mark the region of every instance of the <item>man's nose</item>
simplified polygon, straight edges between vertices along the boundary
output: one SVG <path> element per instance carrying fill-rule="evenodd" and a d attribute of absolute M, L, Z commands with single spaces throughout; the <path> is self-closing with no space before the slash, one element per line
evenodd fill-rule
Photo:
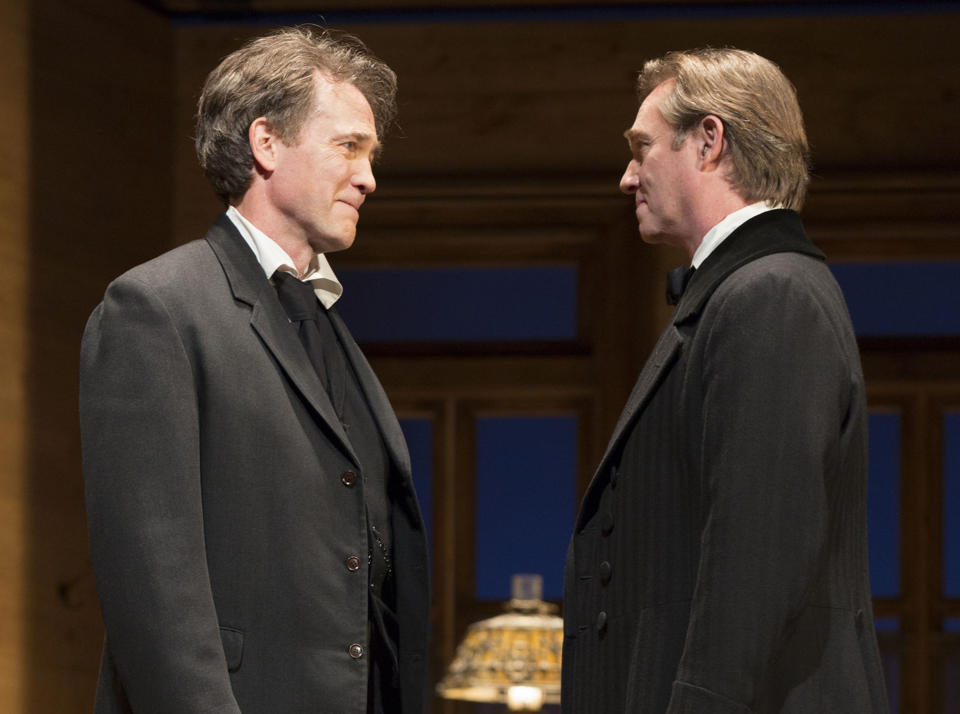
<path fill-rule="evenodd" d="M 366 195 L 374 192 L 376 188 L 376 182 L 370 161 L 366 158 L 359 161 L 354 174 L 351 179 L 351 184 L 355 187 L 359 189 L 362 194 Z"/>
<path fill-rule="evenodd" d="M 638 189 L 638 180 L 635 161 L 630 161 L 621 178 L 619 186 L 621 191 L 626 194 L 634 194 Z"/>

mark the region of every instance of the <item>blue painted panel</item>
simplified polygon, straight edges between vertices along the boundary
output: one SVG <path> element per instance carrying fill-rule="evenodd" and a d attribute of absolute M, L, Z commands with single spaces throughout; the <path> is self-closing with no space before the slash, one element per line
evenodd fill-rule
<path fill-rule="evenodd" d="M 875 628 L 878 633 L 884 633 L 899 632 L 900 628 L 900 621 L 898 617 L 877 617 L 875 620 Z"/>
<path fill-rule="evenodd" d="M 405 269 L 338 269 L 337 274 L 344 286 L 344 293 L 336 306 L 358 341 L 364 342 L 523 340 L 569 340 L 577 337 L 577 270 L 575 266 L 533 266 L 480 268 L 448 267 Z"/>
<path fill-rule="evenodd" d="M 946 413 L 943 424 L 944 464 L 943 499 L 944 509 L 943 513 L 944 593 L 946 597 L 960 598 L 960 412 L 955 411 Z"/>
<path fill-rule="evenodd" d="M 480 418 L 476 424 L 476 551 L 475 574 L 477 599 L 507 600 L 510 596 L 510 577 L 517 573 L 537 573 L 543 576 L 545 598 L 562 598 L 564 564 L 567 545 L 572 531 L 576 510 L 577 418 L 571 417 L 524 417 Z"/>
<path fill-rule="evenodd" d="M 960 261 L 936 263 L 913 262 L 895 263 L 843 263 L 830 266 L 847 300 L 856 334 L 865 336 L 914 335 L 956 335 L 960 333 Z"/>
<path fill-rule="evenodd" d="M 433 480 L 433 422 L 429 419 L 410 419 L 399 419 L 410 454 L 414 484 L 417 494 L 428 540 L 428 552 L 432 553 L 433 533 L 433 496 L 432 492 Z"/>
<path fill-rule="evenodd" d="M 871 586 L 873 597 L 896 597 L 900 591 L 899 523 L 900 465 L 900 418 L 899 414 L 873 413 L 869 415 L 869 477 L 867 498 L 868 514 L 869 558 Z"/>

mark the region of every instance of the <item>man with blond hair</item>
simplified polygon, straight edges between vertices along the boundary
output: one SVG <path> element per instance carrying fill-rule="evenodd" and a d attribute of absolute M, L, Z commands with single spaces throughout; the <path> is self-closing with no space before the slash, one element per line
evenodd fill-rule
<path fill-rule="evenodd" d="M 376 187 L 371 164 L 395 110 L 396 76 L 355 38 L 305 27 L 282 30 L 252 41 L 223 60 L 208 77 L 199 102 L 196 145 L 201 165 L 227 208 L 205 236 L 126 273 L 112 283 L 86 326 L 81 355 L 80 410 L 91 553 L 106 633 L 96 704 L 97 714 L 314 714 L 421 713 L 429 602 L 426 544 L 403 435 L 381 386 L 333 306 L 343 292 L 325 256 L 353 244 L 360 207 Z"/>
<path fill-rule="evenodd" d="M 865 521 L 867 410 L 857 346 L 843 297 L 820 252 L 805 235 L 799 215 L 808 181 L 808 146 L 795 90 L 775 64 L 751 52 L 712 49 L 672 53 L 646 64 L 638 79 L 639 110 L 626 135 L 632 157 L 621 180 L 621 191 L 633 195 L 640 234 L 646 242 L 679 246 L 690 258 L 690 267 L 670 272 L 667 295 L 677 306 L 636 384 L 583 501 L 568 554 L 564 602 L 563 711 L 572 714 L 878 714 L 888 712 L 871 610 Z"/>

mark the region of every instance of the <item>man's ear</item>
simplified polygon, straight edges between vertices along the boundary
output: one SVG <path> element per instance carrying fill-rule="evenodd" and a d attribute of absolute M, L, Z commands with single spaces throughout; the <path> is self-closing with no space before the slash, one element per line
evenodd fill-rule
<path fill-rule="evenodd" d="M 258 171 L 269 173 L 276 169 L 278 146 L 282 141 L 267 119 L 262 116 L 253 121 L 248 130 L 248 138 L 255 163 Z"/>
<path fill-rule="evenodd" d="M 719 167 L 720 162 L 723 157 L 723 152 L 725 137 L 725 128 L 721 119 L 713 114 L 704 117 L 700 122 L 697 129 L 697 138 L 700 148 L 699 156 L 701 167 L 705 170 L 714 170 Z"/>

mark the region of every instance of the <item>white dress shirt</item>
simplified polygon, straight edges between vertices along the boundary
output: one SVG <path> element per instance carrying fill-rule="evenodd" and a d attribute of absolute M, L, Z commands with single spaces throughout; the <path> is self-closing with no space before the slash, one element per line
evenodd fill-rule
<path fill-rule="evenodd" d="M 277 269 L 289 273 L 305 282 L 310 282 L 320 302 L 328 309 L 339 299 L 343 292 L 343 288 L 324 254 L 316 253 L 302 276 L 294 266 L 294 262 L 281 247 L 244 217 L 234 206 L 230 206 L 226 213 L 255 255 L 267 278 L 271 279 Z"/>

